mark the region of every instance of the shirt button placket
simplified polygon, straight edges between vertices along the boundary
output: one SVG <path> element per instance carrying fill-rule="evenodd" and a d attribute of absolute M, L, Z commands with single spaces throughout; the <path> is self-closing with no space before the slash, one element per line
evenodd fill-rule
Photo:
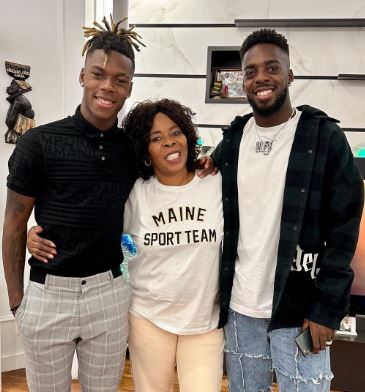
<path fill-rule="evenodd" d="M 98 147 L 99 151 L 103 151 L 104 150 L 104 146 L 101 144 L 100 143 Z M 102 155 L 100 156 L 100 160 L 104 162 L 106 159 L 105 153 L 104 155 Z M 102 133 L 100 133 L 100 137 L 103 138 L 104 136 L 104 134 Z"/>

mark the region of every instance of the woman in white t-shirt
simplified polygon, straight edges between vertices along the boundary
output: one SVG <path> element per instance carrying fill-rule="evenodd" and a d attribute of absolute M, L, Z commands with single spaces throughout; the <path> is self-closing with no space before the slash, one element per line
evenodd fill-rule
<path fill-rule="evenodd" d="M 223 331 L 217 328 L 219 312 L 218 301 L 218 282 L 220 247 L 223 234 L 223 222 L 221 196 L 221 180 L 219 176 L 209 176 L 203 179 L 195 175 L 195 163 L 199 152 L 197 148 L 197 135 L 191 119 L 192 111 L 174 101 L 165 99 L 156 102 L 146 101 L 134 106 L 124 120 L 123 125 L 136 152 L 139 177 L 125 206 L 124 221 L 124 231 L 131 235 L 137 247 L 137 256 L 129 265 L 132 299 L 130 309 L 130 326 L 129 345 L 136 388 L 137 392 L 169 392 L 173 384 L 174 369 L 176 363 L 181 391 L 220 391 L 221 387 L 223 348 Z"/>
<path fill-rule="evenodd" d="M 195 173 L 196 161 L 199 151 L 197 147 L 197 136 L 192 120 L 193 113 L 190 109 L 175 101 L 165 99 L 157 101 L 145 101 L 134 106 L 123 121 L 123 125 L 137 156 L 138 178 L 125 206 L 124 221 L 124 232 L 130 234 L 137 247 L 137 255 L 128 265 L 132 292 L 129 321 L 129 348 L 136 392 L 169 392 L 173 390 L 174 372 L 176 365 L 181 392 L 217 392 L 221 390 L 224 338 L 222 329 L 217 329 L 219 313 L 218 296 L 218 281 L 223 224 L 221 182 L 220 175 L 199 178 Z"/>

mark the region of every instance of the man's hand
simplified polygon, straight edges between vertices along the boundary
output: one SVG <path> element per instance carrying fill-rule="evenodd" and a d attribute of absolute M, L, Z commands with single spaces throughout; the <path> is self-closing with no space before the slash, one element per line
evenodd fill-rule
<path fill-rule="evenodd" d="M 324 350 L 327 346 L 331 345 L 335 334 L 335 330 L 329 328 L 309 320 L 305 319 L 302 326 L 302 331 L 309 327 L 311 335 L 313 344 L 313 353 L 318 354 L 322 350 Z"/>
<path fill-rule="evenodd" d="M 57 253 L 56 246 L 53 242 L 43 238 L 38 235 L 43 232 L 43 228 L 40 226 L 34 226 L 29 230 L 27 240 L 27 250 L 31 253 L 33 257 L 47 264 L 49 260 L 54 258 Z"/>
<path fill-rule="evenodd" d="M 201 178 L 203 178 L 209 174 L 214 175 L 218 172 L 218 170 L 214 165 L 213 160 L 210 156 L 205 156 L 198 159 L 197 171 L 197 175 Z"/>

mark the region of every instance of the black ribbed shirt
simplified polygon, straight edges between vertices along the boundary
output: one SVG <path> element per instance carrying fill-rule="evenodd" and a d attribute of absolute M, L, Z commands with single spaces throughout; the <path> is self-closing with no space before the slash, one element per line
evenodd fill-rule
<path fill-rule="evenodd" d="M 19 140 L 9 161 L 9 175 L 7 181 L 8 188 L 20 194 L 36 198 L 35 207 L 35 221 L 44 228 L 42 236 L 54 242 L 57 247 L 57 256 L 47 264 L 38 261 L 32 257 L 29 261 L 32 269 L 38 273 L 48 273 L 61 276 L 82 277 L 118 268 L 123 259 L 120 242 L 123 225 L 124 205 L 133 186 L 136 176 L 134 157 L 122 130 L 118 128 L 116 122 L 108 131 L 100 131 L 84 119 L 78 107 L 74 116 L 29 130 Z"/>

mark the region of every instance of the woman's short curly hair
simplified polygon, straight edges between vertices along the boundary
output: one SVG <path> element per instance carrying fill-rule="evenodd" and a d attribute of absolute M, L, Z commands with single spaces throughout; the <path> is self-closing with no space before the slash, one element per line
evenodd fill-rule
<path fill-rule="evenodd" d="M 159 100 L 147 100 L 137 103 L 129 112 L 123 120 L 122 125 L 133 149 L 136 155 L 137 168 L 139 177 L 146 180 L 155 174 L 152 165 L 148 166 L 144 163 L 149 160 L 148 148 L 150 140 L 150 131 L 152 127 L 154 118 L 157 113 L 162 113 L 169 117 L 172 121 L 176 123 L 186 137 L 188 149 L 187 163 L 186 164 L 188 171 L 194 171 L 196 168 L 196 161 L 200 151 L 197 144 L 198 136 L 194 125 L 192 119 L 195 114 L 191 109 L 174 100 L 168 99 L 163 99 Z"/>

